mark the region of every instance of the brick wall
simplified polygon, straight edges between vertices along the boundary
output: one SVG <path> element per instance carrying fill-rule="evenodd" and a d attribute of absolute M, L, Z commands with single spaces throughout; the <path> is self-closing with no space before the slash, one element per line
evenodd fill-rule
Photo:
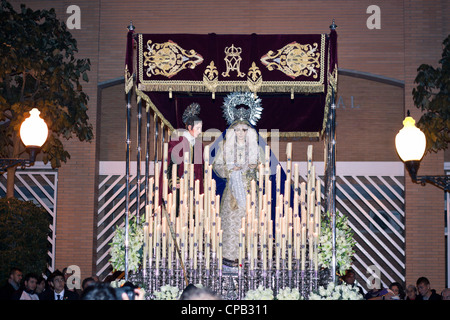
<path fill-rule="evenodd" d="M 406 221 L 406 275 L 407 283 L 415 283 L 418 277 L 425 276 L 429 278 L 432 287 L 440 292 L 445 286 L 445 257 L 444 218 L 443 210 L 444 206 L 444 193 L 436 187 L 431 185 L 422 186 L 413 184 L 410 179 L 406 179 L 405 191 Z M 404 66 L 405 80 L 405 109 L 409 109 L 416 120 L 420 119 L 420 111 L 414 107 L 411 93 L 414 86 L 414 80 L 417 73 L 417 68 L 420 64 L 425 63 L 436 66 L 442 52 L 442 41 L 450 31 L 441 12 L 445 12 L 445 1 L 405 1 L 405 22 L 404 26 L 405 48 L 405 62 Z M 444 152 L 439 153 L 424 155 L 418 175 L 443 175 Z M 408 177 L 408 173 L 404 174 Z"/>

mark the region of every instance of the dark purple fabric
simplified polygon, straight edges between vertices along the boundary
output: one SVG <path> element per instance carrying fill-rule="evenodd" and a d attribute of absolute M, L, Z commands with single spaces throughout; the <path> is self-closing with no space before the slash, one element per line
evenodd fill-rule
<path fill-rule="evenodd" d="M 186 69 L 171 77 L 170 80 L 193 80 L 202 81 L 205 68 L 213 61 L 219 72 L 219 81 L 246 81 L 246 77 L 238 77 L 236 72 L 230 72 L 230 77 L 223 77 L 222 72 L 226 70 L 226 63 L 224 59 L 225 55 L 224 51 L 226 47 L 233 45 L 238 48 L 242 48 L 240 70 L 246 74 L 254 61 L 262 73 L 263 81 L 288 81 L 292 82 L 307 81 L 318 82 L 319 80 L 312 77 L 302 76 L 293 79 L 280 71 L 269 71 L 264 64 L 260 61 L 261 57 L 271 51 L 275 52 L 290 43 L 295 42 L 302 44 L 310 44 L 317 43 L 319 52 L 321 47 L 321 34 L 305 35 L 221 35 L 211 34 L 207 35 L 187 34 L 143 34 L 142 48 L 145 53 L 147 50 L 147 44 L 150 39 L 152 43 L 164 43 L 170 41 L 174 42 L 182 48 L 186 50 L 195 50 L 205 60 L 194 69 Z M 142 73 L 143 80 L 168 80 L 167 76 L 155 75 L 147 76 L 145 70 Z M 328 63 L 327 57 L 325 55 L 325 66 L 320 66 L 326 68 Z M 328 40 L 325 40 L 325 46 L 328 47 Z M 138 77 L 138 84 L 140 81 L 140 77 Z"/>
<path fill-rule="evenodd" d="M 185 50 L 194 50 L 203 58 L 203 62 L 192 69 L 184 69 L 169 78 L 161 75 L 147 75 L 146 69 L 139 68 L 139 59 L 144 57 L 137 57 L 138 67 L 136 80 L 139 88 L 140 81 L 152 80 L 162 84 L 166 81 L 193 81 L 202 82 L 205 69 L 213 61 L 219 72 L 218 79 L 221 83 L 232 81 L 247 81 L 247 73 L 254 61 L 261 72 L 263 81 L 269 84 L 283 81 L 288 84 L 282 88 L 259 90 L 257 94 L 262 100 L 263 113 L 255 128 L 270 130 L 277 129 L 281 132 L 312 133 L 316 134 L 322 132 L 325 114 L 326 96 L 328 92 L 329 76 L 337 66 L 337 34 L 335 30 L 331 30 L 330 35 L 327 35 L 322 52 L 325 58 L 321 67 L 324 71 L 323 88 L 318 91 L 314 89 L 308 93 L 302 93 L 296 92 L 292 100 L 288 83 L 299 84 L 306 86 L 320 83 L 320 75 L 316 80 L 311 76 L 300 76 L 293 78 L 278 70 L 269 70 L 261 61 L 261 57 L 271 51 L 275 52 L 290 43 L 295 42 L 302 44 L 318 44 L 318 51 L 322 48 L 322 34 L 302 35 L 259 35 L 255 34 L 247 35 L 225 35 L 209 34 L 205 35 L 189 34 L 142 34 L 142 39 L 138 46 L 137 53 L 147 52 L 147 45 L 149 40 L 153 43 L 164 43 L 172 40 Z M 186 107 L 194 101 L 201 105 L 200 117 L 203 121 L 203 131 L 213 128 L 223 131 L 227 126 L 222 114 L 222 106 L 225 96 L 230 92 L 216 92 L 213 100 L 211 92 L 181 92 L 168 86 L 154 90 L 149 84 L 144 91 L 165 119 L 175 128 L 184 128 L 181 118 Z M 221 74 L 226 68 L 224 48 L 232 45 L 242 48 L 240 71 L 245 73 L 245 77 L 238 77 L 235 71 L 230 72 L 230 77 L 225 77 Z M 132 42 L 127 47 L 127 61 L 132 48 Z M 168 91 L 173 91 L 170 99 Z M 135 35 L 136 40 L 141 35 Z M 131 31 L 127 36 L 132 37 Z M 132 63 L 127 64 L 132 68 Z"/>
<path fill-rule="evenodd" d="M 262 129 L 270 130 L 277 129 L 281 132 L 318 132 L 322 130 L 324 114 L 325 98 L 324 94 L 296 95 L 292 101 L 289 95 L 279 95 L 259 94 L 263 110 L 261 118 L 255 126 L 257 130 Z M 225 94 L 216 94 L 216 98 L 213 100 L 210 94 L 192 94 L 191 96 L 184 94 L 178 94 L 174 93 L 172 99 L 170 99 L 168 93 L 152 92 L 146 93 L 162 114 L 172 125 L 175 129 L 180 128 L 184 128 L 181 118 L 186 107 L 193 102 L 199 103 L 201 107 L 201 111 L 199 116 L 203 122 L 203 131 L 210 129 L 217 129 L 223 132 L 226 128 L 227 124 L 223 116 L 222 106 L 224 101 Z"/>
<path fill-rule="evenodd" d="M 125 64 L 131 76 L 132 73 L 133 75 L 134 70 L 133 65 L 133 36 L 134 32 L 135 31 L 131 30 L 127 33 L 127 40 L 126 51 Z"/>

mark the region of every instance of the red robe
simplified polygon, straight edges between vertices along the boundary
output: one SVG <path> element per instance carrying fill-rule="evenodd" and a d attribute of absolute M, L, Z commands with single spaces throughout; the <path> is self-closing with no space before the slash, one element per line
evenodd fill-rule
<path fill-rule="evenodd" d="M 194 181 L 199 180 L 199 189 L 200 194 L 203 193 L 203 178 L 204 174 L 203 159 L 203 154 L 204 148 L 201 139 L 196 139 L 194 146 L 192 147 L 186 137 L 182 136 L 177 139 L 171 140 L 168 144 L 168 164 L 166 173 L 168 181 L 168 194 L 172 193 L 172 186 L 179 183 L 179 179 L 184 177 L 184 152 L 190 152 L 190 162 L 194 164 Z M 163 165 L 161 165 L 159 184 L 161 188 L 159 195 L 160 203 L 162 203 L 163 185 Z M 174 184 L 172 180 L 172 170 L 173 164 L 177 164 L 177 180 Z"/>

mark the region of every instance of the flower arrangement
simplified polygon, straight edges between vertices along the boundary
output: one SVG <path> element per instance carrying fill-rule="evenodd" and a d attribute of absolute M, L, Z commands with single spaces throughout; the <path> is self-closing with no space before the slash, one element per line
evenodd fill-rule
<path fill-rule="evenodd" d="M 277 300 L 299 300 L 301 299 L 299 291 L 297 288 L 283 288 L 285 289 L 280 289 L 276 297 Z"/>
<path fill-rule="evenodd" d="M 264 288 L 261 284 L 256 290 L 248 290 L 243 300 L 274 300 L 274 296 L 272 290 L 268 288 Z"/>
<path fill-rule="evenodd" d="M 353 237 L 353 233 L 348 224 L 348 217 L 337 212 L 336 215 L 336 260 L 337 268 L 336 272 L 340 275 L 345 274 L 346 270 L 350 269 L 352 263 L 352 259 L 355 252 L 353 248 L 356 243 Z M 331 216 L 329 212 L 325 215 L 327 219 L 323 219 L 322 224 L 322 230 L 319 242 L 318 251 L 318 263 L 323 267 L 328 268 L 331 266 L 332 256 L 332 239 Z"/>
<path fill-rule="evenodd" d="M 144 235 L 142 223 L 138 223 L 136 218 L 129 221 L 128 240 L 128 266 L 130 271 L 137 271 L 142 260 L 142 250 L 144 239 Z M 125 226 L 116 229 L 112 242 L 110 244 L 111 249 L 110 252 L 111 258 L 109 260 L 114 270 L 125 271 Z"/>
<path fill-rule="evenodd" d="M 324 286 L 320 286 L 317 292 L 310 293 L 309 300 L 363 300 L 363 296 L 359 292 L 357 288 L 350 285 L 344 284 L 346 283 L 336 285 L 332 282 L 325 288 Z"/>
<path fill-rule="evenodd" d="M 166 285 L 161 287 L 159 291 L 155 291 L 154 294 L 154 300 L 179 300 L 181 293 L 178 287 L 170 286 L 171 285 Z"/>

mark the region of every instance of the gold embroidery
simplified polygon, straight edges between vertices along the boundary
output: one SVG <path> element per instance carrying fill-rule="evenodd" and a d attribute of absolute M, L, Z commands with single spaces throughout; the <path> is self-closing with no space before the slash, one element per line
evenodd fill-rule
<path fill-rule="evenodd" d="M 211 61 L 211 62 L 207 67 L 204 72 L 203 77 L 203 81 L 205 85 L 211 92 L 215 92 L 219 81 L 218 80 L 218 75 L 219 73 L 215 65 L 214 66 L 214 61 Z"/>
<path fill-rule="evenodd" d="M 241 56 L 240 55 L 242 52 L 242 48 L 238 47 L 238 48 L 234 47 L 234 44 L 232 44 L 231 47 L 226 47 L 225 49 L 225 53 L 226 55 L 224 59 L 226 63 L 226 68 L 228 69 L 224 72 L 222 74 L 223 77 L 229 77 L 230 70 L 231 71 L 237 71 L 237 76 L 240 77 L 244 77 L 246 73 L 242 73 L 240 70 L 240 64 L 242 60 Z"/>
<path fill-rule="evenodd" d="M 153 43 L 150 39 L 147 43 L 148 52 L 144 52 L 144 66 L 148 67 L 146 73 L 149 78 L 152 75 L 162 75 L 170 78 L 182 70 L 189 68 L 192 69 L 203 62 L 203 57 L 194 50 L 186 50 L 182 48 L 177 44 L 170 40 L 164 43 Z"/>
<path fill-rule="evenodd" d="M 206 86 L 204 79 L 196 80 L 179 80 L 165 79 L 165 80 L 145 78 L 144 57 L 144 53 L 147 52 L 142 33 L 138 37 L 138 60 L 137 58 L 138 81 L 137 86 L 139 90 L 146 91 L 161 91 L 168 92 L 170 87 L 174 91 L 209 92 L 211 92 L 211 87 Z M 256 91 L 272 93 L 278 92 L 293 93 L 324 93 L 325 87 L 325 62 L 326 34 L 321 35 L 320 61 L 321 65 L 320 72 L 320 76 L 317 80 L 309 79 L 306 81 L 293 81 L 290 79 L 286 81 L 262 81 L 261 85 Z M 219 81 L 215 87 L 213 92 L 225 92 L 254 90 L 255 87 L 250 88 L 248 78 L 247 79 L 227 81 Z"/>
<path fill-rule="evenodd" d="M 318 43 L 302 45 L 296 42 L 292 42 L 277 51 L 277 53 L 270 51 L 261 58 L 261 62 L 266 66 L 269 71 L 275 70 L 279 70 L 291 78 L 295 78 L 302 75 L 308 77 L 312 76 L 316 80 L 318 76 L 318 70 L 320 70 L 321 65 L 319 61 L 321 54 L 318 50 Z"/>
<path fill-rule="evenodd" d="M 260 69 L 256 66 L 255 62 L 253 62 L 251 67 L 249 69 L 247 77 L 247 83 L 248 87 L 252 92 L 256 93 L 263 83 L 262 76 Z"/>

